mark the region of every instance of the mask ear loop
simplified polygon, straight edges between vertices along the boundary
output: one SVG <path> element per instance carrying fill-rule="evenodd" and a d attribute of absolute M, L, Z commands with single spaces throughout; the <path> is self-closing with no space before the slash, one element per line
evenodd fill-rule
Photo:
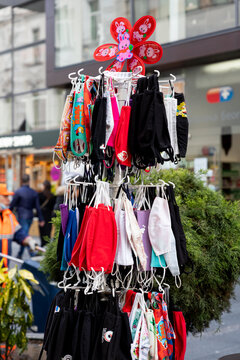
<path fill-rule="evenodd" d="M 93 201 L 96 199 L 98 190 L 98 182 L 96 188 L 96 189 L 93 196 L 92 197 L 89 203 L 89 207 L 92 206 Z M 94 208 L 94 205 L 93 206 Z"/>
<path fill-rule="evenodd" d="M 130 102 L 131 91 L 132 87 L 132 79 L 130 79 L 128 83 L 128 87 L 127 98 L 126 105 L 129 106 Z"/>
<path fill-rule="evenodd" d="M 151 284 L 151 275 L 149 278 L 147 275 L 147 271 L 146 274 L 146 279 L 142 287 L 144 290 L 144 292 L 148 292 L 148 288 L 150 282 Z"/>
<path fill-rule="evenodd" d="M 170 285 L 166 283 L 163 283 L 163 284 L 165 287 L 165 292 L 163 296 L 164 301 L 168 304 L 169 304 L 169 295 Z"/>
<path fill-rule="evenodd" d="M 167 199 L 167 198 L 164 188 L 165 184 L 163 184 L 162 183 L 161 188 L 163 199 Z"/>
<path fill-rule="evenodd" d="M 71 200 L 72 208 L 76 205 L 75 200 L 75 192 L 76 186 L 72 186 L 72 191 Z"/>
<path fill-rule="evenodd" d="M 160 283 L 161 285 L 161 287 L 162 289 L 162 285 L 165 279 L 166 273 L 166 268 L 163 268 L 163 274 L 162 279 Z"/>
<path fill-rule="evenodd" d="M 127 273 L 122 283 L 123 284 L 123 288 L 126 290 L 129 289 L 132 279 L 133 273 L 133 265 L 131 265 L 130 271 Z M 129 279 L 127 283 L 126 287 L 124 286 L 126 279 L 127 281 L 127 279 L 129 275 Z"/>
<path fill-rule="evenodd" d="M 168 265 L 164 266 L 162 263 L 161 256 L 160 255 L 156 256 L 158 257 L 160 266 L 162 267 L 160 268 L 167 269 L 168 267 Z"/>
<path fill-rule="evenodd" d="M 138 283 L 142 285 L 144 282 L 145 280 L 146 282 L 146 275 L 145 278 L 143 278 L 142 274 L 146 272 L 144 271 L 138 271 L 137 278 Z"/>
<path fill-rule="evenodd" d="M 61 161 L 61 163 L 60 167 L 57 166 L 55 162 L 55 155 L 56 155 L 54 151 L 53 152 L 52 160 L 55 168 L 58 169 L 62 169 L 63 163 L 62 159 Z"/>
<path fill-rule="evenodd" d="M 90 295 L 94 293 L 91 291 L 89 290 L 91 290 L 93 285 L 93 281 L 91 280 L 93 280 L 92 271 L 89 271 L 88 275 L 86 271 L 87 279 L 87 285 L 84 291 L 85 296 L 86 295 Z"/>
<path fill-rule="evenodd" d="M 112 268 L 111 275 L 111 276 L 115 277 L 113 276 L 116 276 L 117 270 L 118 272 L 119 265 L 115 263 L 114 263 Z"/>
<path fill-rule="evenodd" d="M 175 284 L 177 288 L 180 288 L 182 286 L 182 282 L 180 277 L 181 276 L 177 275 L 175 277 Z"/>
<path fill-rule="evenodd" d="M 68 183 L 65 187 L 64 192 L 64 204 L 67 205 L 68 205 Z"/>
<path fill-rule="evenodd" d="M 72 209 L 72 187 L 70 183 L 69 188 L 69 203 L 68 201 L 69 205 L 69 210 Z"/>
<path fill-rule="evenodd" d="M 164 270 L 164 276 L 161 282 L 159 282 L 156 275 L 154 273 L 153 275 L 154 279 L 158 285 L 158 291 L 164 294 L 164 289 L 162 288 L 162 284 L 165 277 L 165 268 Z"/>
<path fill-rule="evenodd" d="M 88 272 L 82 267 L 81 270 L 84 272 L 86 280 L 85 283 L 86 281 L 86 286 L 84 290 L 84 294 L 87 295 L 89 290 L 91 287 L 90 281 L 91 282 Z"/>
<path fill-rule="evenodd" d="M 70 265 L 68 265 L 66 271 L 65 271 L 63 276 L 63 280 L 58 283 L 58 287 L 61 288 L 63 288 L 66 293 L 66 289 L 70 286 L 72 285 L 70 284 L 66 285 L 67 281 L 72 279 L 75 274 L 76 268 L 73 264 L 74 271 L 72 274 L 70 271 L 70 275 L 71 276 L 67 277 L 67 274 L 70 269 L 71 272 L 71 268 Z"/>

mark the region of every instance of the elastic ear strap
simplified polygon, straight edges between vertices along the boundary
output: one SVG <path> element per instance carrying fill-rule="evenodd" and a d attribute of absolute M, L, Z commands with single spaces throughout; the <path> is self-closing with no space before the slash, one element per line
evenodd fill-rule
<path fill-rule="evenodd" d="M 127 99 L 126 103 L 127 101 L 127 106 L 129 106 L 130 100 L 131 90 L 132 84 L 132 80 L 133 79 L 129 80 L 128 85 Z"/>
<path fill-rule="evenodd" d="M 175 284 L 177 288 L 180 288 L 182 284 L 181 279 L 179 275 L 175 276 Z"/>
<path fill-rule="evenodd" d="M 89 208 L 91 206 L 93 202 L 97 195 L 97 189 L 96 189 L 93 196 L 92 197 L 92 198 L 89 203 Z"/>
<path fill-rule="evenodd" d="M 67 205 L 68 199 L 68 185 L 65 186 L 64 197 L 64 204 Z"/>

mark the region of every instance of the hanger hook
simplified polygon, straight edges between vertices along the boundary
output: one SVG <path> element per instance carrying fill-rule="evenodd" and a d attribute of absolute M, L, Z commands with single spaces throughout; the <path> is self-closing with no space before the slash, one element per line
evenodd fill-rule
<path fill-rule="evenodd" d="M 102 75 L 104 73 L 102 72 L 103 66 L 99 67 L 99 71 L 98 69 L 100 75 Z"/>
<path fill-rule="evenodd" d="M 75 79 L 77 77 L 72 77 L 72 75 L 76 75 L 76 72 L 73 72 L 68 74 L 68 78 L 71 80 Z"/>
<path fill-rule="evenodd" d="M 172 77 L 171 81 L 175 82 L 176 80 L 176 76 L 172 74 L 169 75 Z"/>
<path fill-rule="evenodd" d="M 157 75 L 158 79 L 160 76 L 160 71 L 158 70 L 154 70 L 154 71 Z"/>
<path fill-rule="evenodd" d="M 77 71 L 79 78 L 81 73 L 84 69 L 85 68 L 83 68 L 82 68 L 78 70 L 78 73 Z"/>

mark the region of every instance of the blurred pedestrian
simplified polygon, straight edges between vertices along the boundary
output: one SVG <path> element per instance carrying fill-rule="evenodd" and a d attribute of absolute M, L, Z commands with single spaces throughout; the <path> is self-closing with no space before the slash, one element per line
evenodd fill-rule
<path fill-rule="evenodd" d="M 39 201 L 38 193 L 29 186 L 30 178 L 28 174 L 24 174 L 22 178 L 22 185 L 15 193 L 10 204 L 10 209 L 11 211 L 16 208 L 18 217 L 18 221 L 21 226 L 27 235 L 29 234 L 29 230 L 33 220 L 34 214 L 32 209 L 36 209 L 37 214 L 39 221 L 39 225 L 40 227 L 44 225 L 44 220 L 40 206 Z M 22 258 L 24 249 L 22 245 L 17 256 L 18 258 Z"/>
<path fill-rule="evenodd" d="M 64 197 L 65 189 L 65 185 L 61 185 L 63 186 L 59 186 L 56 190 L 56 199 L 54 207 L 54 210 L 60 210 L 59 205 L 64 203 Z"/>
<path fill-rule="evenodd" d="M 44 220 L 45 223 L 44 226 L 40 227 L 39 228 L 41 240 L 41 246 L 45 246 L 46 242 L 45 238 L 46 236 L 50 238 L 51 234 L 52 225 L 51 221 L 53 214 L 54 207 L 56 199 L 54 195 L 51 192 L 51 183 L 47 180 L 45 180 L 43 184 L 44 188 L 44 189 L 39 195 L 39 199 L 40 205 Z"/>
<path fill-rule="evenodd" d="M 12 247 L 12 241 L 16 241 L 22 246 L 29 246 L 30 250 L 34 252 L 36 245 L 36 241 L 27 234 L 24 229 L 18 222 L 15 216 L 9 208 L 10 203 L 9 196 L 15 194 L 8 191 L 5 184 L 0 184 L 0 230 L 1 228 L 0 235 L 0 252 L 6 255 L 11 255 Z M 4 258 L 4 265 L 7 266 L 7 260 L 8 259 Z"/>

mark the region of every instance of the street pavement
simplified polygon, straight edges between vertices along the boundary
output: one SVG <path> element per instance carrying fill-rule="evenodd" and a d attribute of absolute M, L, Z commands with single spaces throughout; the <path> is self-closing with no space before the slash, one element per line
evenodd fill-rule
<path fill-rule="evenodd" d="M 222 317 L 222 321 L 220 326 L 216 321 L 212 322 L 210 328 L 205 331 L 201 336 L 195 336 L 189 335 L 187 341 L 187 350 L 185 360 L 216 360 L 224 356 L 232 354 L 240 353 L 240 287 L 238 284 L 235 289 L 235 299 L 231 299 L 231 306 L 230 313 L 224 313 Z M 238 359 L 240 360 L 240 354 Z"/>
<path fill-rule="evenodd" d="M 216 322 L 212 322 L 210 328 L 205 331 L 202 335 L 195 336 L 189 335 L 187 341 L 187 350 L 185 360 L 217 360 L 226 355 L 240 353 L 240 286 L 237 284 L 235 291 L 235 299 L 231 299 L 231 309 L 230 313 L 224 313 L 222 317 L 222 322 L 220 325 Z M 12 256 L 16 256 L 19 249 L 19 245 L 13 242 L 12 252 Z M 23 259 L 30 258 L 26 248 L 23 255 Z M 36 239 L 40 246 L 40 241 L 37 237 Z M 240 354 L 238 359 L 240 360 Z"/>

